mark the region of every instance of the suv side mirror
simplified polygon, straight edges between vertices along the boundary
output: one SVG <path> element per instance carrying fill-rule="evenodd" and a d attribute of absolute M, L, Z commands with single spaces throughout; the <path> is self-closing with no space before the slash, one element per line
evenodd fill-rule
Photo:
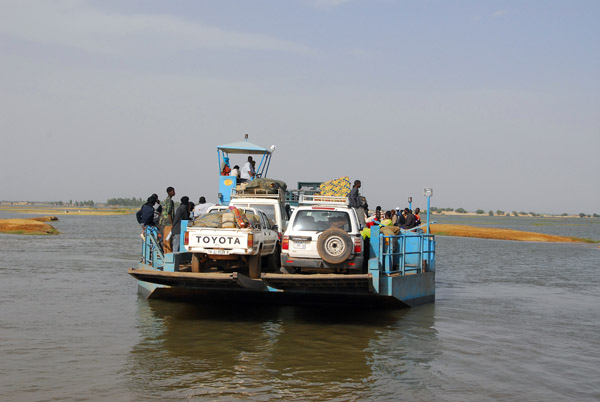
<path fill-rule="evenodd" d="M 270 228 L 274 231 L 279 231 L 278 229 L 278 225 L 274 225 Z"/>

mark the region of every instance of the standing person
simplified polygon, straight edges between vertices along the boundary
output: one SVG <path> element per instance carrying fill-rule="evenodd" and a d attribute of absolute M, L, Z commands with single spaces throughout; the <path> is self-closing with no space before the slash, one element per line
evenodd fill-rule
<path fill-rule="evenodd" d="M 180 243 L 181 221 L 184 220 L 189 220 L 189 197 L 183 196 L 181 199 L 181 203 L 176 210 L 173 222 L 172 231 L 172 246 L 173 252 L 180 252 Z"/>
<path fill-rule="evenodd" d="M 189 220 L 194 220 L 195 218 L 194 213 L 195 205 L 194 203 L 190 201 L 188 204 L 189 208 Z"/>
<path fill-rule="evenodd" d="M 252 161 L 253 163 L 253 158 L 250 156 L 248 156 L 248 160 L 243 166 L 241 169 L 240 174 L 241 181 L 247 181 L 252 179 L 255 175 L 254 167 Z"/>
<path fill-rule="evenodd" d="M 153 218 L 154 222 L 154 226 L 159 226 L 161 214 L 162 214 L 162 205 L 160 204 L 160 200 L 158 199 L 158 195 L 155 193 L 151 196 L 155 198 L 155 202 L 153 206 L 154 210 L 154 216 Z"/>
<path fill-rule="evenodd" d="M 154 219 L 154 206 L 157 199 L 153 195 L 148 198 L 146 203 L 142 205 L 141 209 L 136 213 L 136 218 L 138 223 L 142 225 L 142 229 L 144 230 L 146 226 L 155 226 Z"/>
<path fill-rule="evenodd" d="M 212 203 L 207 203 L 205 197 L 201 196 L 199 199 L 198 205 L 195 207 L 193 211 L 194 219 L 203 215 L 207 213 L 209 208 L 210 208 L 216 204 Z"/>
<path fill-rule="evenodd" d="M 349 206 L 353 208 L 356 212 L 361 227 L 365 227 L 365 220 L 366 215 L 365 210 L 365 205 L 360 195 L 359 190 L 361 186 L 361 180 L 355 180 L 353 187 L 349 195 Z"/>
<path fill-rule="evenodd" d="M 173 223 L 174 213 L 174 203 L 171 198 L 176 195 L 174 187 L 168 187 L 166 190 L 168 196 L 164 201 L 163 211 L 160 220 L 160 228 L 163 234 L 163 252 L 165 253 L 172 252 L 172 243 L 169 235 L 171 231 Z"/>

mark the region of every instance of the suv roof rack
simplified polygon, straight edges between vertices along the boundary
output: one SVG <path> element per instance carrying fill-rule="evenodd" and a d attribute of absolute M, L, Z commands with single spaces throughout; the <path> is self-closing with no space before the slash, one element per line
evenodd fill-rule
<path fill-rule="evenodd" d="M 241 198 L 258 198 L 277 199 L 282 202 L 285 198 L 285 194 L 282 189 L 278 189 L 278 193 L 268 193 L 264 190 L 261 189 L 241 190 L 232 189 L 232 197 Z M 257 190 L 260 193 L 256 193 Z"/>
<path fill-rule="evenodd" d="M 333 196 L 318 195 L 314 195 L 300 194 L 299 199 L 299 203 L 304 205 L 311 204 L 321 204 L 338 205 L 345 206 L 349 205 L 347 197 Z"/>

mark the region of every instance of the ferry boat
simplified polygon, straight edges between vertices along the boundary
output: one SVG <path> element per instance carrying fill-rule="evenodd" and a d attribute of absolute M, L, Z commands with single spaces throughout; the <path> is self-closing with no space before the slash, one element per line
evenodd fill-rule
<path fill-rule="evenodd" d="M 141 260 L 137 267 L 129 269 L 128 273 L 137 280 L 138 292 L 148 298 L 175 299 L 194 299 L 222 303 L 246 302 L 319 305 L 330 304 L 347 306 L 351 305 L 368 306 L 411 307 L 435 301 L 435 237 L 429 230 L 430 189 L 426 189 L 427 205 L 427 223 L 411 230 L 402 230 L 396 235 L 384 235 L 378 225 L 372 226 L 369 245 L 363 252 L 368 261 L 362 273 L 297 273 L 275 272 L 264 269 L 259 277 L 252 277 L 242 269 L 231 272 L 193 272 L 191 252 L 183 251 L 163 254 L 155 228 L 147 228 L 141 247 Z M 218 146 L 219 172 L 219 205 L 228 205 L 232 194 L 238 185 L 236 176 L 221 176 L 223 161 L 231 155 L 254 155 L 260 157 L 256 176 L 266 178 L 274 146 L 269 149 L 250 143 L 246 137 L 245 141 Z M 181 227 L 182 234 L 180 250 L 185 250 L 184 240 L 188 222 L 183 220 Z"/>

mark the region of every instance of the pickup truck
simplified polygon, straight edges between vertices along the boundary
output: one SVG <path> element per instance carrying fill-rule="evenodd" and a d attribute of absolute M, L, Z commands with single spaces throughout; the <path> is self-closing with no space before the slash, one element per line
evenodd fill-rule
<path fill-rule="evenodd" d="M 253 208 L 244 208 L 242 212 L 248 220 L 248 227 L 240 227 L 232 221 L 229 228 L 222 224 L 223 217 L 227 215 L 228 211 L 211 211 L 189 224 L 184 236 L 184 244 L 185 250 L 192 253 L 192 272 L 221 271 L 225 272 L 242 271 L 247 272 L 251 278 L 259 278 L 261 273 L 261 258 L 279 259 L 277 251 L 278 234 L 264 212 Z"/>

